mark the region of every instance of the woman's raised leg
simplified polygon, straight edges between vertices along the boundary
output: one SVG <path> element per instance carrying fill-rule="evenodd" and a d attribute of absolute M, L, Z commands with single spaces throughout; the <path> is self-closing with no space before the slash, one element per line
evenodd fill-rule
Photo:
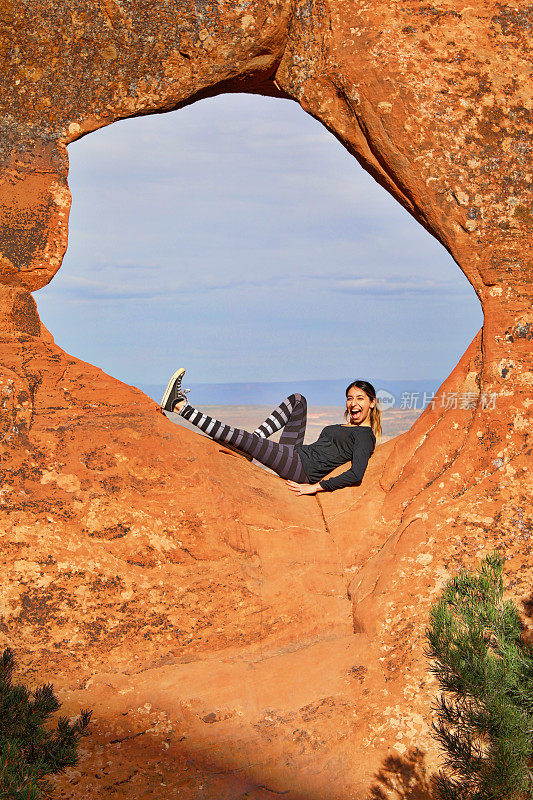
<path fill-rule="evenodd" d="M 295 446 L 303 443 L 304 439 L 307 419 L 307 402 L 305 397 L 298 393 L 294 393 L 289 396 L 277 407 L 271 413 L 262 424 L 255 429 L 254 433 L 261 437 L 266 438 L 283 428 L 283 432 L 280 438 L 280 443 Z"/>
<path fill-rule="evenodd" d="M 187 403 L 179 409 L 178 413 L 213 439 L 229 445 L 251 456 L 264 465 L 276 472 L 280 477 L 302 483 L 309 483 L 294 444 L 279 443 L 267 440 L 266 438 L 242 429 L 232 427 L 208 415 Z"/>
<path fill-rule="evenodd" d="M 306 420 L 306 402 L 304 397 L 298 394 L 291 395 L 277 407 L 257 431 L 253 433 L 227 425 L 195 408 L 188 403 L 186 396 L 189 390 L 182 390 L 181 385 L 185 370 L 181 368 L 174 373 L 170 380 L 161 402 L 163 410 L 176 412 L 216 441 L 220 441 L 245 453 L 276 472 L 280 477 L 297 482 L 309 483 L 295 446 L 303 442 Z M 268 441 L 267 436 L 285 425 L 285 430 L 279 443 Z"/>

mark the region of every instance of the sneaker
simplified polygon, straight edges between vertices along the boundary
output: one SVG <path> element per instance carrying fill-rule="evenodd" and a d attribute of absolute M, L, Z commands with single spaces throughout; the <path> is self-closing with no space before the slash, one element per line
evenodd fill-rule
<path fill-rule="evenodd" d="M 190 390 L 186 389 L 182 389 L 181 385 L 183 376 L 185 372 L 185 368 L 180 368 L 172 376 L 168 384 L 160 404 L 161 408 L 165 411 L 172 412 L 176 403 L 187 400 L 186 395 Z"/>

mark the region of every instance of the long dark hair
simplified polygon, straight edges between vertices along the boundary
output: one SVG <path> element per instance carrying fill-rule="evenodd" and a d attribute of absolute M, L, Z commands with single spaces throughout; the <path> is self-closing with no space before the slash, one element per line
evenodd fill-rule
<path fill-rule="evenodd" d="M 371 428 L 375 435 L 376 439 L 380 439 L 382 435 L 381 414 L 381 410 L 379 407 L 379 401 L 376 397 L 376 392 L 374 387 L 369 381 L 358 379 L 349 384 L 346 390 L 346 398 L 351 388 L 358 388 L 364 391 L 370 399 L 375 401 L 374 407 L 370 409 L 370 422 Z M 347 421 L 349 418 L 349 414 L 347 410 L 343 413 Z"/>

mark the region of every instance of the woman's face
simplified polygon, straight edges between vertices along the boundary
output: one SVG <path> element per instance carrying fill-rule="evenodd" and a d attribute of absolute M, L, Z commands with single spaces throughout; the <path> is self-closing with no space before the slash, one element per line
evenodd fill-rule
<path fill-rule="evenodd" d="M 370 424 L 370 409 L 374 407 L 375 401 L 370 399 L 364 390 L 353 386 L 348 392 L 346 402 L 346 406 L 349 416 L 349 423 L 353 425 Z"/>

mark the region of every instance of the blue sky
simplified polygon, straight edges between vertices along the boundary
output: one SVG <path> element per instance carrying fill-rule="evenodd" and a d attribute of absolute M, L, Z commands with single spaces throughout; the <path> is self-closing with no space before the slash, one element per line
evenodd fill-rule
<path fill-rule="evenodd" d="M 177 366 L 186 365 L 190 382 L 275 381 L 363 377 L 367 379 L 445 379 L 482 324 L 481 308 L 473 289 L 446 251 L 366 173 L 332 136 L 294 102 L 246 95 L 229 95 L 201 101 L 177 112 L 122 121 L 71 144 L 69 184 L 73 195 L 68 248 L 61 270 L 49 285 L 35 294 L 41 318 L 64 349 L 130 384 L 164 384 Z"/>

